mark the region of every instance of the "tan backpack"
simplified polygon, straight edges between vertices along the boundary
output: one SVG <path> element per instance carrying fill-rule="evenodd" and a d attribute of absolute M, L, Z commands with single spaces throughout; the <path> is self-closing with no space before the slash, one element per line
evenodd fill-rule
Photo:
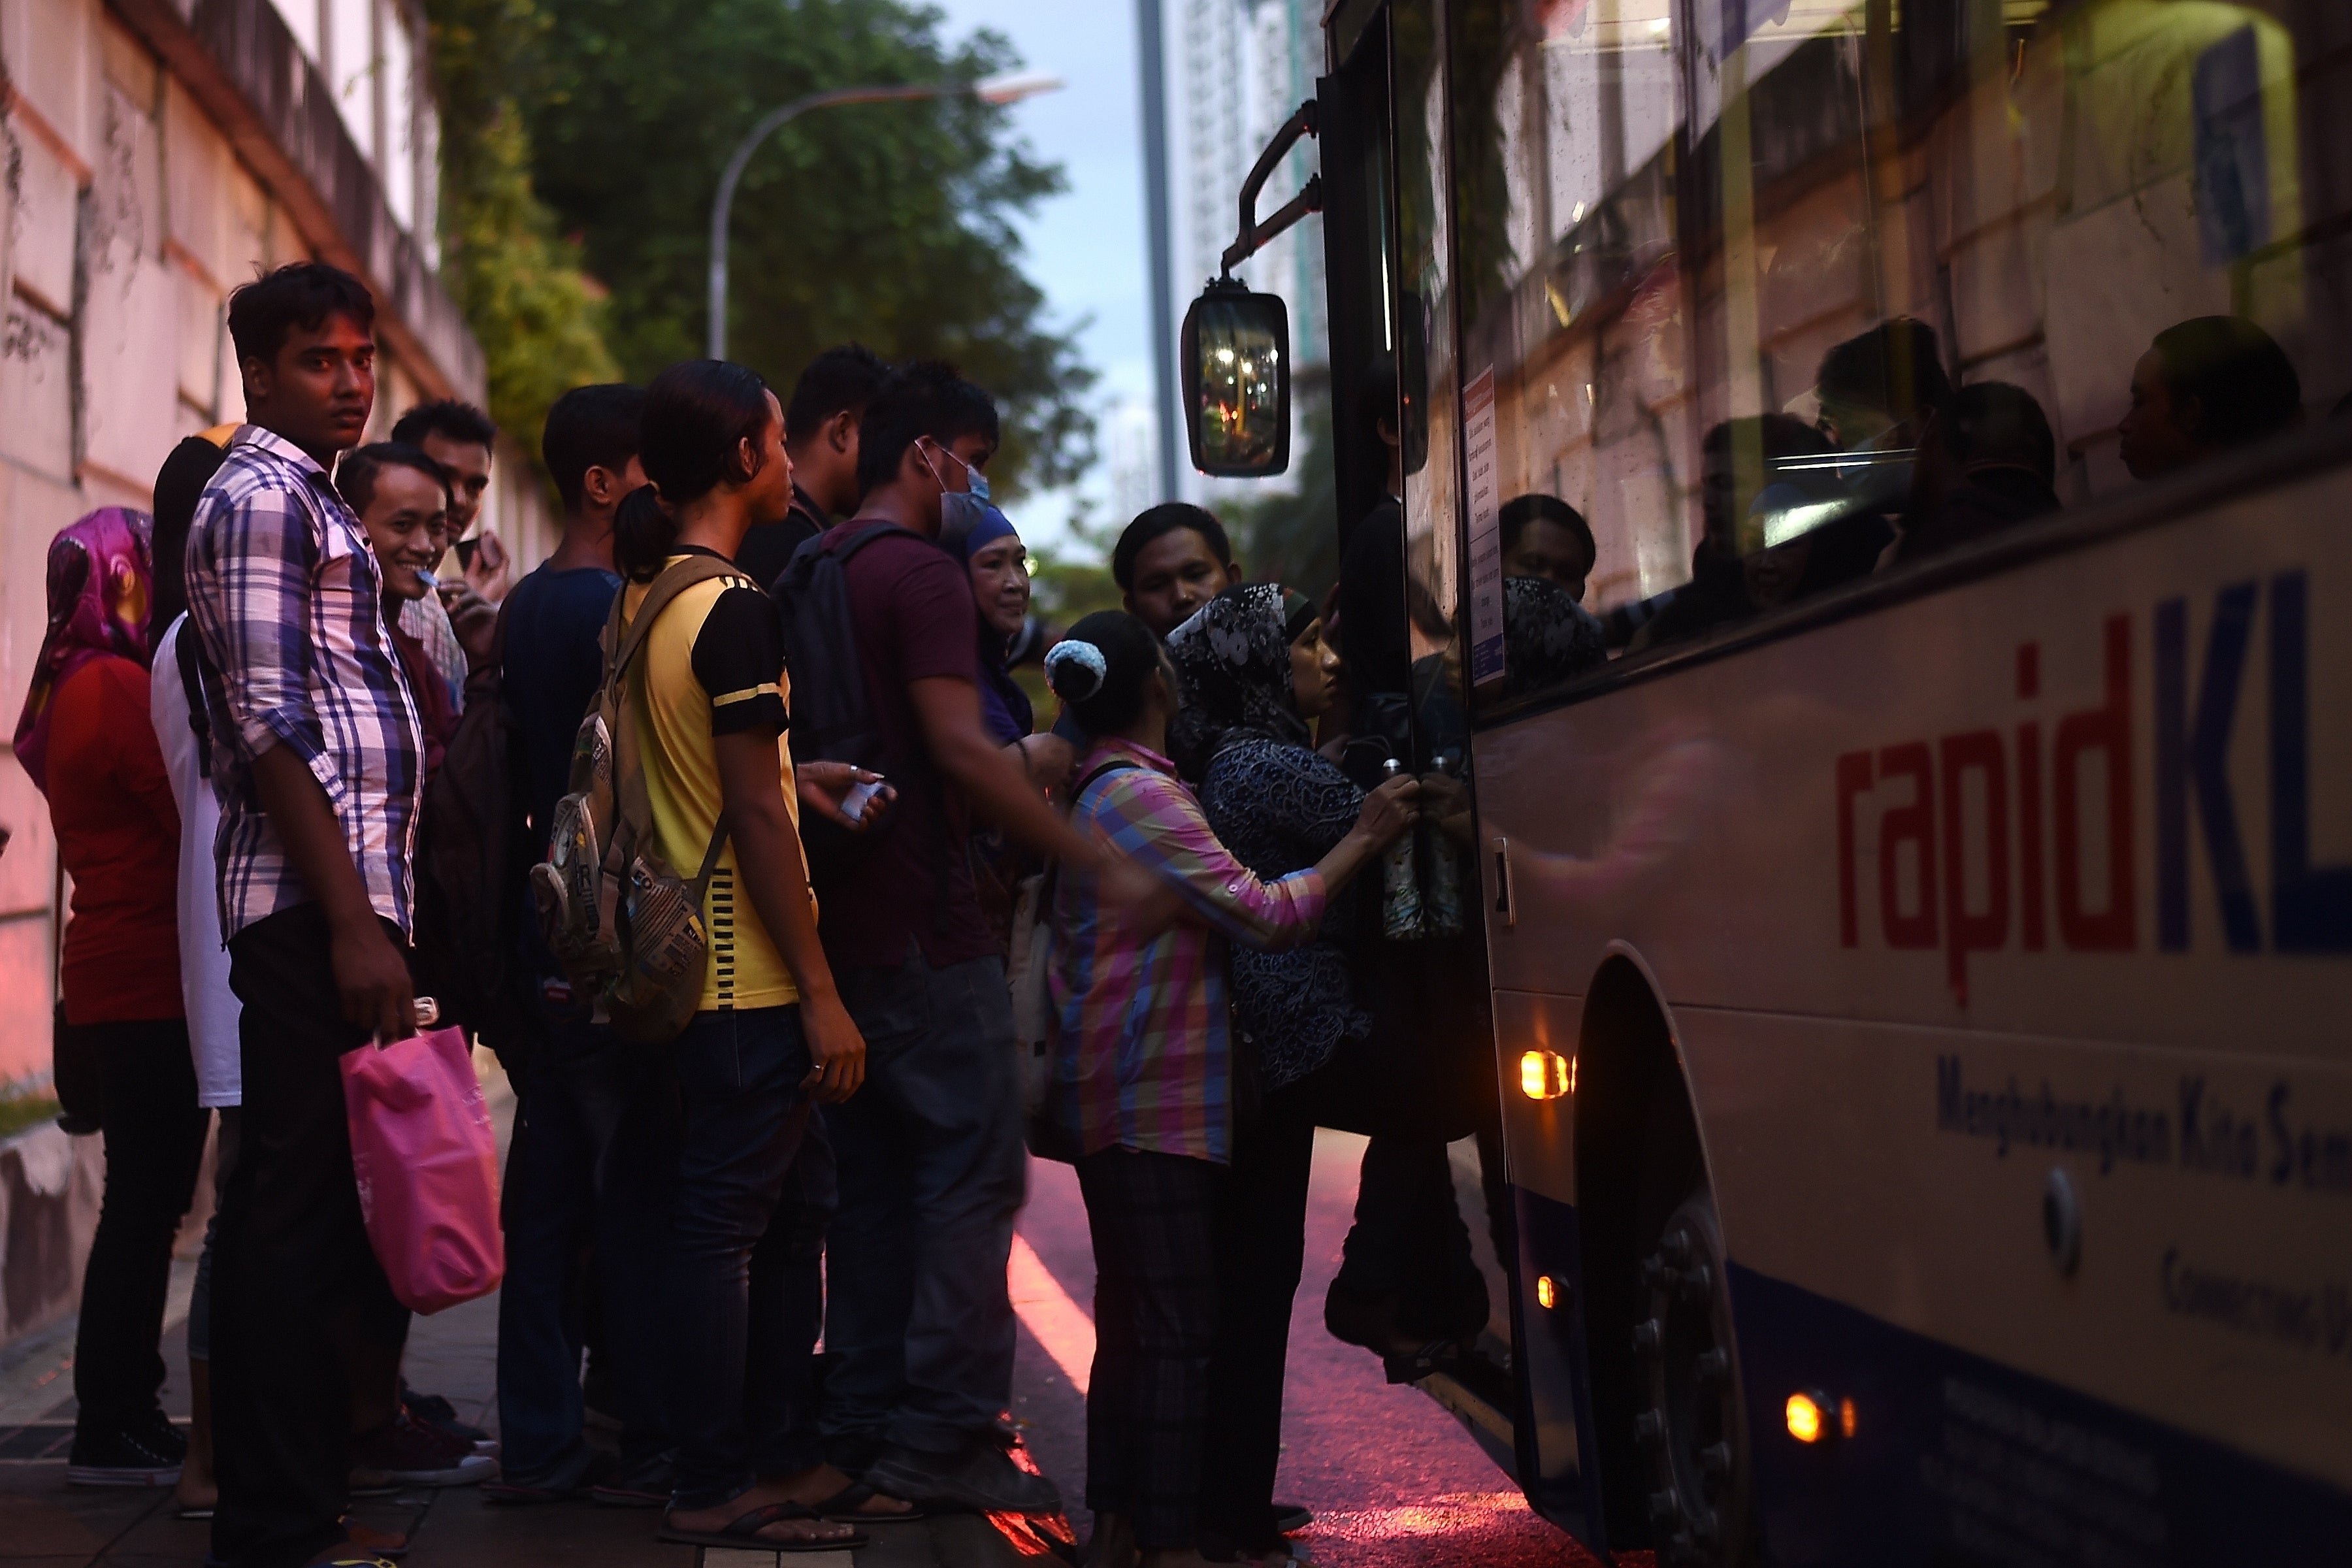
<path fill-rule="evenodd" d="M 706 891 L 730 832 L 722 811 L 694 879 L 682 880 L 661 852 L 644 774 L 638 729 L 647 710 L 642 652 L 658 616 L 686 589 L 707 581 L 741 575 L 732 563 L 698 552 L 671 563 L 654 580 L 633 618 L 624 620 L 626 588 L 616 597 L 604 635 L 604 673 L 600 697 L 577 732 L 567 794 L 559 802 L 551 819 L 547 858 L 530 872 L 533 895 L 546 942 L 580 994 L 594 998 L 597 1014 L 629 1039 L 655 1042 L 675 1038 L 691 1020 L 700 1000 L 708 965 L 708 939 L 701 914 Z"/>

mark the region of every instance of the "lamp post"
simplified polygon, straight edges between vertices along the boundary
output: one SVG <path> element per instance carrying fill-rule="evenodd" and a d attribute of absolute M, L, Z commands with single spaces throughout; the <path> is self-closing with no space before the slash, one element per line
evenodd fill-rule
<path fill-rule="evenodd" d="M 712 359 L 725 359 L 729 279 L 728 241 L 732 203 L 747 163 L 761 144 L 786 123 L 810 110 L 844 104 L 930 100 L 967 95 L 1000 106 L 1062 88 L 1061 79 L 1040 73 L 1013 73 L 967 83 L 872 85 L 829 89 L 809 94 L 769 112 L 738 142 L 722 173 L 711 209 L 709 275 L 709 353 Z"/>

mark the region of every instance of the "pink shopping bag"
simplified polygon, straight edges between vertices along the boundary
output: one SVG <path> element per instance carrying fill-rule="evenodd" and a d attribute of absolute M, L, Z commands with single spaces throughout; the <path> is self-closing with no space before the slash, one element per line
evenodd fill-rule
<path fill-rule="evenodd" d="M 429 1314 L 491 1292 L 501 1283 L 504 1269 L 494 1131 L 461 1029 L 446 1028 L 415 1036 L 384 1047 L 362 1047 L 340 1058 L 354 1171 L 366 1230 L 395 1297 L 414 1311 Z"/>

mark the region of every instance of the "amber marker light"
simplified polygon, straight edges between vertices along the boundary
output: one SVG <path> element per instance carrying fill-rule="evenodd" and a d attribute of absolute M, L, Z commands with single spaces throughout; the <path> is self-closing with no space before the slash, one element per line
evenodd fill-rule
<path fill-rule="evenodd" d="M 1523 1094 L 1531 1100 L 1543 1100 L 1559 1098 L 1573 1092 L 1575 1085 L 1575 1060 L 1547 1050 L 1534 1049 L 1524 1053 L 1519 1062 L 1519 1082 Z"/>
<path fill-rule="evenodd" d="M 1548 1275 L 1538 1277 L 1536 1285 L 1536 1294 L 1539 1306 L 1548 1310 L 1556 1305 L 1558 1296 L 1557 1287 L 1553 1279 Z"/>
<path fill-rule="evenodd" d="M 1856 1414 L 1854 1402 L 1848 1398 L 1840 1400 L 1838 1407 L 1840 1434 L 1843 1437 L 1851 1438 L 1854 1436 L 1856 1427 Z"/>
<path fill-rule="evenodd" d="M 1801 1392 L 1789 1396 L 1785 1409 L 1787 1429 L 1792 1437 L 1803 1444 L 1814 1444 L 1823 1436 L 1826 1418 L 1821 1405 L 1811 1395 Z"/>

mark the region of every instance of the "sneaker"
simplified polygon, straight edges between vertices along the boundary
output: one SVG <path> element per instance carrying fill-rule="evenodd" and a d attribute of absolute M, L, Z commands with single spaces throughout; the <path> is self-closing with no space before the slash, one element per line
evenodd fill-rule
<path fill-rule="evenodd" d="M 160 1407 L 153 1407 L 142 1417 L 130 1424 L 130 1430 L 146 1445 L 156 1451 L 184 1461 L 190 1444 L 186 1431 L 163 1413 Z"/>
<path fill-rule="evenodd" d="M 349 1485 L 353 1496 L 393 1491 L 404 1486 L 446 1486 L 477 1484 L 497 1472 L 497 1459 L 474 1452 L 468 1443 L 416 1420 L 404 1409 L 378 1430 L 352 1439 Z"/>
<path fill-rule="evenodd" d="M 160 1435 L 144 1430 L 149 1424 L 143 1420 L 131 1428 L 94 1432 L 77 1430 L 70 1449 L 68 1474 L 68 1484 L 93 1487 L 148 1487 L 174 1485 L 180 1477 L 184 1453 L 184 1439 L 174 1433 L 170 1444 Z"/>
<path fill-rule="evenodd" d="M 497 1456 L 500 1446 L 487 1430 L 460 1420 L 450 1399 L 439 1394 L 420 1394 L 404 1390 L 404 1403 L 410 1415 L 421 1422 L 451 1436 L 464 1440 L 477 1452 Z"/>
<path fill-rule="evenodd" d="M 986 1432 L 970 1436 L 955 1451 L 936 1453 L 894 1445 L 885 1447 L 861 1479 L 877 1491 L 919 1505 L 945 1505 L 982 1511 L 1038 1516 L 1057 1515 L 1063 1508 L 1057 1488 L 1044 1476 L 1020 1467 Z"/>
<path fill-rule="evenodd" d="M 666 1453 L 614 1473 L 590 1486 L 589 1494 L 592 1502 L 604 1507 L 636 1508 L 663 1507 L 670 1502 L 673 1490 L 673 1469 L 671 1458 Z"/>

